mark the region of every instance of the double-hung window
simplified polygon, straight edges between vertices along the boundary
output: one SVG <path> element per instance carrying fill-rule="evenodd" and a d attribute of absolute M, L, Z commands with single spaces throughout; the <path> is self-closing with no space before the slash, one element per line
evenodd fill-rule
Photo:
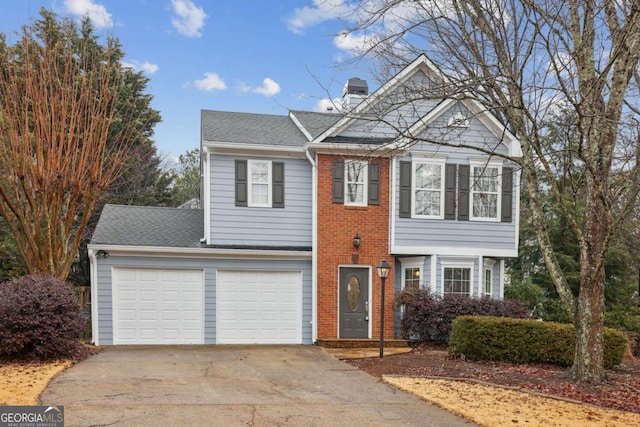
<path fill-rule="evenodd" d="M 439 219 L 443 218 L 444 194 L 444 171 L 445 167 L 444 163 L 413 161 L 413 170 L 412 207 L 413 217 L 419 218 L 434 218 Z"/>
<path fill-rule="evenodd" d="M 471 211 L 470 220 L 500 221 L 501 205 L 501 167 L 497 165 L 489 163 L 483 163 L 481 164 L 471 164 L 471 184 L 470 188 L 471 200 Z"/>
<path fill-rule="evenodd" d="M 285 208 L 285 162 L 260 159 L 235 159 L 235 206 L 242 207 L 255 207 L 262 208 L 266 207 L 275 208 Z"/>
<path fill-rule="evenodd" d="M 466 259 L 453 259 L 442 257 L 441 259 L 442 289 L 443 294 L 456 294 L 472 296 L 473 286 L 474 261 Z"/>
<path fill-rule="evenodd" d="M 366 161 L 354 160 L 348 160 L 344 162 L 345 168 L 345 185 L 344 204 L 348 206 L 367 206 L 367 186 L 368 179 L 367 175 L 368 169 Z"/>
<path fill-rule="evenodd" d="M 248 184 L 249 206 L 260 207 L 271 207 L 271 194 L 272 196 L 271 186 L 272 162 L 265 160 L 248 160 L 248 167 L 249 171 L 248 176 Z"/>
<path fill-rule="evenodd" d="M 444 269 L 443 294 L 457 294 L 470 295 L 471 285 L 471 268 L 457 267 L 446 267 Z"/>

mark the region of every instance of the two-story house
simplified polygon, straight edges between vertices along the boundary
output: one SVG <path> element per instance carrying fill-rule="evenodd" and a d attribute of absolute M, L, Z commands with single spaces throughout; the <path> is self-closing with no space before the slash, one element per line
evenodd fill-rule
<path fill-rule="evenodd" d="M 293 111 L 281 116 L 203 110 L 201 127 L 202 209 L 181 209 L 106 205 L 89 247 L 92 272 L 92 335 L 97 344 L 295 343 L 310 344 L 322 339 L 379 338 L 381 282 L 374 267 L 384 258 L 393 266 L 385 288 L 385 339 L 394 337 L 394 293 L 407 286 L 424 286 L 439 294 L 451 293 L 502 298 L 506 258 L 517 256 L 518 238 L 519 172 L 508 159 L 521 157 L 520 144 L 497 119 L 476 101 L 433 97 L 444 79 L 425 56 L 421 56 L 370 95 L 365 81 L 352 78 L 345 87 L 343 114 Z M 407 98 L 428 89 L 432 95 Z"/>

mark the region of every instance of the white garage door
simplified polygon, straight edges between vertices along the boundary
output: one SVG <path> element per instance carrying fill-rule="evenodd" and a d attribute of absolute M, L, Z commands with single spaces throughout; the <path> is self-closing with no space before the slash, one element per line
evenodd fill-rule
<path fill-rule="evenodd" d="M 302 344 L 302 272 L 230 271 L 218 271 L 216 284 L 217 316 L 217 342 L 223 344 L 239 343 L 246 344 Z"/>
<path fill-rule="evenodd" d="M 131 268 L 113 268 L 113 310 L 114 344 L 196 344 L 203 343 L 203 270 Z"/>

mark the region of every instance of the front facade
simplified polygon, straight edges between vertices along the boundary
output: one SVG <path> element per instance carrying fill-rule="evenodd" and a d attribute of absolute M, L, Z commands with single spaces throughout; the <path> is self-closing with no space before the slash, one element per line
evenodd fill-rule
<path fill-rule="evenodd" d="M 92 268 L 92 313 L 94 342 L 104 345 L 121 344 L 275 343 L 308 344 L 324 339 L 379 338 L 381 282 L 375 268 L 383 258 L 393 267 L 385 285 L 385 338 L 394 338 L 394 294 L 407 286 L 423 286 L 438 294 L 453 293 L 501 298 L 503 294 L 505 258 L 517 256 L 518 236 L 519 172 L 508 159 L 521 156 L 519 144 L 492 115 L 471 101 L 426 98 L 401 104 L 396 100 L 410 88 L 434 86 L 440 75 L 423 55 L 369 96 L 365 82 L 352 78 L 345 89 L 344 114 L 292 111 L 286 116 L 210 111 L 202 111 L 201 159 L 202 173 L 201 209 L 173 209 L 106 205 L 89 248 Z M 407 143 L 402 133 L 418 136 Z"/>

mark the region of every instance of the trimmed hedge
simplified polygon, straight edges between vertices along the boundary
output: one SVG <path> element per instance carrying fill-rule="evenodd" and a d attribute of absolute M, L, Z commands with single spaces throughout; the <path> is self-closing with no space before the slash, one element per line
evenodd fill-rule
<path fill-rule="evenodd" d="M 0 357 L 34 359 L 45 360 L 50 359 L 76 357 L 82 354 L 83 348 L 80 336 L 84 329 L 86 322 L 74 291 L 70 285 L 51 276 L 37 275 L 30 275 L 0 283 Z"/>
<path fill-rule="evenodd" d="M 562 366 L 569 366 L 573 365 L 575 346 L 575 334 L 573 325 L 531 320 L 470 316 L 460 316 L 453 321 L 449 345 L 450 350 L 455 356 L 464 355 L 467 360 L 487 360 L 517 363 L 547 363 Z M 627 344 L 627 340 L 623 333 L 617 330 L 604 328 L 604 365 L 608 370 L 621 363 Z"/>
<path fill-rule="evenodd" d="M 406 338 L 410 338 L 420 341 L 428 341 L 447 342 L 451 329 L 451 323 L 457 316 L 464 315 L 493 316 L 500 317 L 528 318 L 532 312 L 523 304 L 514 300 L 499 300 L 484 296 L 480 298 L 473 298 L 465 295 L 449 294 L 442 296 L 436 295 L 425 289 L 407 288 L 396 295 L 396 303 L 403 305 L 403 313 L 401 321 L 401 335 Z"/>

